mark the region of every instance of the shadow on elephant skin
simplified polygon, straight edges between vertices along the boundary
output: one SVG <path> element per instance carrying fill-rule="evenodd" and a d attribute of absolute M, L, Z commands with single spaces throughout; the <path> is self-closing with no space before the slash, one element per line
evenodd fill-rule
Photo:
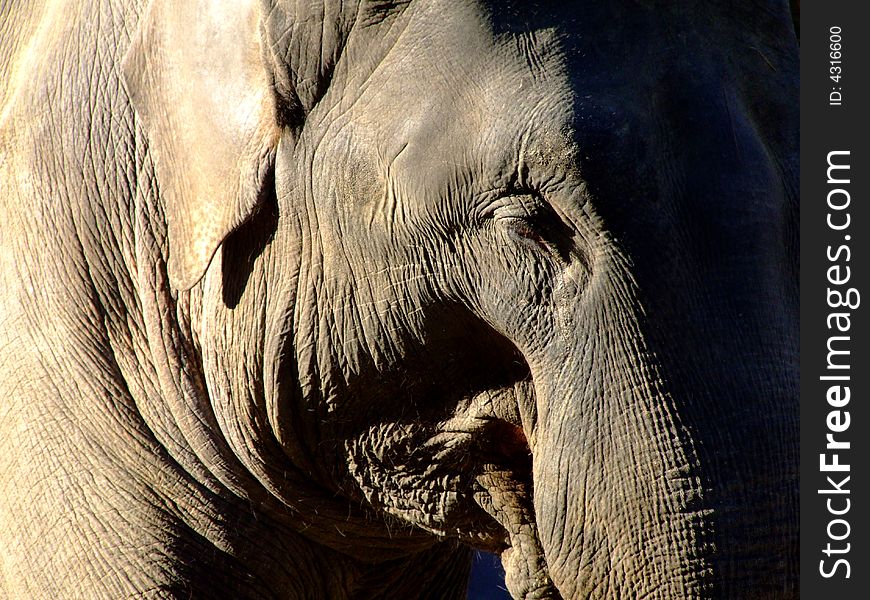
<path fill-rule="evenodd" d="M 274 195 L 274 186 L 269 182 L 260 193 L 264 196 L 259 203 L 261 207 L 248 221 L 227 237 L 221 246 L 222 258 L 222 292 L 225 305 L 232 309 L 237 307 L 247 287 L 255 262 L 272 240 L 277 229 L 278 219 L 277 202 Z"/>

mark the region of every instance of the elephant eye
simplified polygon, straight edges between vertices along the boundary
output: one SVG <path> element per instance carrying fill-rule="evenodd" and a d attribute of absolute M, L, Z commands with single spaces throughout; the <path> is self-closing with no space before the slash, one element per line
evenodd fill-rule
<path fill-rule="evenodd" d="M 509 235 L 514 239 L 521 242 L 532 242 L 536 245 L 548 250 L 547 242 L 538 223 L 537 224 L 533 216 L 530 217 L 516 217 L 506 219 L 506 224 Z"/>
<path fill-rule="evenodd" d="M 492 216 L 495 221 L 505 228 L 509 238 L 518 243 L 565 258 L 572 245 L 573 232 L 560 218 L 554 210 L 541 198 L 530 194 L 522 194 L 502 197 L 496 202 L 492 211 Z"/>

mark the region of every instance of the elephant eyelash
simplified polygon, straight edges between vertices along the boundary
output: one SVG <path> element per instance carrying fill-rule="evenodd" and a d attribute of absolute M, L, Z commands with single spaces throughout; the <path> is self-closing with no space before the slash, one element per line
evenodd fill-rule
<path fill-rule="evenodd" d="M 484 203 L 478 213 L 479 218 L 486 220 L 492 219 L 497 220 L 515 218 L 532 218 L 540 212 L 546 209 L 546 203 L 542 198 L 531 192 L 500 190 L 494 190 L 488 201 Z"/>

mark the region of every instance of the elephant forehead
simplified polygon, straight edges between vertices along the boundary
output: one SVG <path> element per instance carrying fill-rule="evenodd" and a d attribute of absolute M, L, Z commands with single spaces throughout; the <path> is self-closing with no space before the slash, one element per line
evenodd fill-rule
<path fill-rule="evenodd" d="M 318 143 L 325 148 L 320 159 L 334 165 L 337 175 L 349 186 L 349 197 L 359 200 L 378 198 L 392 180 L 402 181 L 415 196 L 438 198 L 468 183 L 487 189 L 503 185 L 522 165 L 551 173 L 576 162 L 572 131 L 574 92 L 570 87 L 558 46 L 551 30 L 494 37 L 486 22 L 471 18 L 461 24 L 462 32 L 425 21 L 412 25 L 388 55 L 357 89 L 338 102 L 342 110 L 326 112 L 320 123 L 327 132 Z M 428 43 L 420 45 L 418 37 L 424 36 Z"/>
<path fill-rule="evenodd" d="M 627 165 L 652 165 L 657 158 L 657 140 L 692 118 L 710 121 L 715 100 L 741 76 L 739 64 L 731 74 L 710 71 L 718 50 L 709 41 L 731 30 L 730 19 L 716 16 L 717 5 L 694 12 L 658 3 L 608 3 L 607 8 L 571 2 L 569 8 L 510 2 L 503 6 L 463 0 L 446 5 L 442 2 L 420 2 L 406 9 L 401 32 L 371 70 L 342 69 L 342 79 L 307 125 L 323 149 L 315 160 L 324 185 L 332 186 L 335 199 L 348 206 L 379 202 L 391 212 L 402 208 L 400 200 L 414 198 L 412 211 L 451 197 L 518 185 L 540 189 L 566 180 L 580 182 L 606 162 L 608 171 L 620 172 Z M 691 101 L 677 102 L 670 115 L 661 98 L 689 97 L 689 92 L 678 92 L 684 76 L 692 85 Z M 360 59 L 365 53 L 349 51 L 345 60 Z M 751 58 L 756 64 L 764 61 L 755 52 Z"/>

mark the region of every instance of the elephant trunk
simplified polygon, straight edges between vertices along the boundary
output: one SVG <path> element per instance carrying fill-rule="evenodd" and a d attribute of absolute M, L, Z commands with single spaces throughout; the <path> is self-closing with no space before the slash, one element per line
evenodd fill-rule
<path fill-rule="evenodd" d="M 530 364 L 536 397 L 536 416 L 528 438 L 533 457 L 534 513 L 548 574 L 564 598 L 631 597 L 691 598 L 710 597 L 789 597 L 796 595 L 797 475 L 797 377 L 787 371 L 794 362 L 785 353 L 783 320 L 768 318 L 766 324 L 743 311 L 727 331 L 721 331 L 722 313 L 714 320 L 704 318 L 705 311 L 722 309 L 709 302 L 705 306 L 631 307 L 627 290 L 612 285 L 606 294 L 613 302 L 577 302 L 571 309 L 571 318 L 562 318 L 558 334 Z M 645 310 L 660 310 L 656 319 L 644 319 Z"/>

